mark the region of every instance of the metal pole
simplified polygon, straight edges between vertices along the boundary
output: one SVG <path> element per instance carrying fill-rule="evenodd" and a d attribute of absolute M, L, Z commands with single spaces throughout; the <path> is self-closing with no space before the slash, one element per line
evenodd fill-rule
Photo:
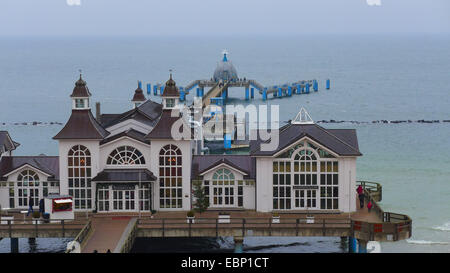
<path fill-rule="evenodd" d="M 139 170 L 139 181 L 138 194 L 138 198 L 139 214 L 139 218 L 141 218 L 141 195 L 140 197 L 141 191 L 141 170 Z"/>

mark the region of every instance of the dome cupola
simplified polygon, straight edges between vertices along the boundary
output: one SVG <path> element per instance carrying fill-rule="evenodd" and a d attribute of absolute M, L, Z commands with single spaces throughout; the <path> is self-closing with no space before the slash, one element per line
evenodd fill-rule
<path fill-rule="evenodd" d="M 215 69 L 213 79 L 217 82 L 221 80 L 224 81 L 233 81 L 233 82 L 238 80 L 238 75 L 236 70 L 234 66 L 231 61 L 229 61 L 227 56 L 229 52 L 225 51 L 223 53 L 223 57 L 222 62 L 219 63 Z"/>
<path fill-rule="evenodd" d="M 75 86 L 72 93 L 70 97 L 72 98 L 72 109 L 75 110 L 83 110 L 90 109 L 89 100 L 90 96 L 91 98 L 91 93 L 90 93 L 86 83 L 87 82 L 82 79 L 82 75 L 80 72 L 80 78 L 76 81 Z"/>
<path fill-rule="evenodd" d="M 177 107 L 179 102 L 179 98 L 180 96 L 178 88 L 176 85 L 176 83 L 172 78 L 172 73 L 170 73 L 170 77 L 165 86 L 162 97 L 163 105 L 163 110 L 173 109 Z"/>
<path fill-rule="evenodd" d="M 146 101 L 146 99 L 143 93 L 143 91 L 141 87 L 141 84 L 138 80 L 138 87 L 135 91 L 134 95 L 132 99 L 132 103 L 134 108 L 136 108 L 144 102 Z"/>

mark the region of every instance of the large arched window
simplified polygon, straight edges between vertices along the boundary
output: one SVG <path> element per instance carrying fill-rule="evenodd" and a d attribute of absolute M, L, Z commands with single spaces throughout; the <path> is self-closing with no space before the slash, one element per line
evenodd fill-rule
<path fill-rule="evenodd" d="M 321 148 L 319 148 L 307 141 L 303 141 L 279 156 L 273 163 L 273 209 L 338 209 L 338 161 L 333 155 Z"/>
<path fill-rule="evenodd" d="M 141 165 L 145 164 L 145 160 L 143 155 L 140 151 L 133 147 L 129 146 L 121 146 L 112 151 L 111 153 L 108 157 L 107 161 L 107 165 Z"/>
<path fill-rule="evenodd" d="M 30 206 L 28 202 L 30 197 L 32 198 L 33 206 L 39 206 L 39 177 L 34 171 L 30 170 L 24 170 L 18 175 L 17 182 L 18 198 L 18 202 L 19 207 L 25 207 Z"/>
<path fill-rule="evenodd" d="M 160 193 L 160 208 L 182 208 L 182 155 L 181 150 L 176 146 L 171 144 L 165 146 L 160 150 L 159 157 L 159 171 Z"/>
<path fill-rule="evenodd" d="M 80 145 L 74 145 L 70 150 L 68 154 L 68 183 L 69 195 L 73 196 L 75 209 L 92 209 L 91 171 L 91 154 L 87 147 Z"/>

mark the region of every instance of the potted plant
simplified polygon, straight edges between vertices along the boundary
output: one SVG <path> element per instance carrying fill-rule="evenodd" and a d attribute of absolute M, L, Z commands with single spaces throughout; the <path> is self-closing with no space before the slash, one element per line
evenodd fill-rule
<path fill-rule="evenodd" d="M 230 214 L 226 212 L 219 212 L 218 219 L 218 223 L 230 223 Z"/>
<path fill-rule="evenodd" d="M 187 223 L 194 223 L 195 219 L 194 221 L 195 217 L 194 212 L 195 211 L 191 210 L 187 212 Z"/>
<path fill-rule="evenodd" d="M 272 223 L 280 223 L 280 217 L 278 213 L 276 212 L 275 211 L 272 215 Z"/>
<path fill-rule="evenodd" d="M 32 223 L 35 224 L 39 224 L 41 223 L 40 218 L 40 212 L 38 211 L 34 211 L 32 214 Z"/>

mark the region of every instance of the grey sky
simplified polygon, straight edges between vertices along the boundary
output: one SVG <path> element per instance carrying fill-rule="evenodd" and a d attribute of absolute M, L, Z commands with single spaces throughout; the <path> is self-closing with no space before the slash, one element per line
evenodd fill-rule
<path fill-rule="evenodd" d="M 170 35 L 245 35 L 276 34 L 283 35 L 309 33 L 441 33 L 450 34 L 450 0 L 381 0 L 382 6 L 369 6 L 365 0 L 201 0 L 81 0 L 81 6 L 69 6 L 66 0 L 0 0 L 0 35 Z"/>

